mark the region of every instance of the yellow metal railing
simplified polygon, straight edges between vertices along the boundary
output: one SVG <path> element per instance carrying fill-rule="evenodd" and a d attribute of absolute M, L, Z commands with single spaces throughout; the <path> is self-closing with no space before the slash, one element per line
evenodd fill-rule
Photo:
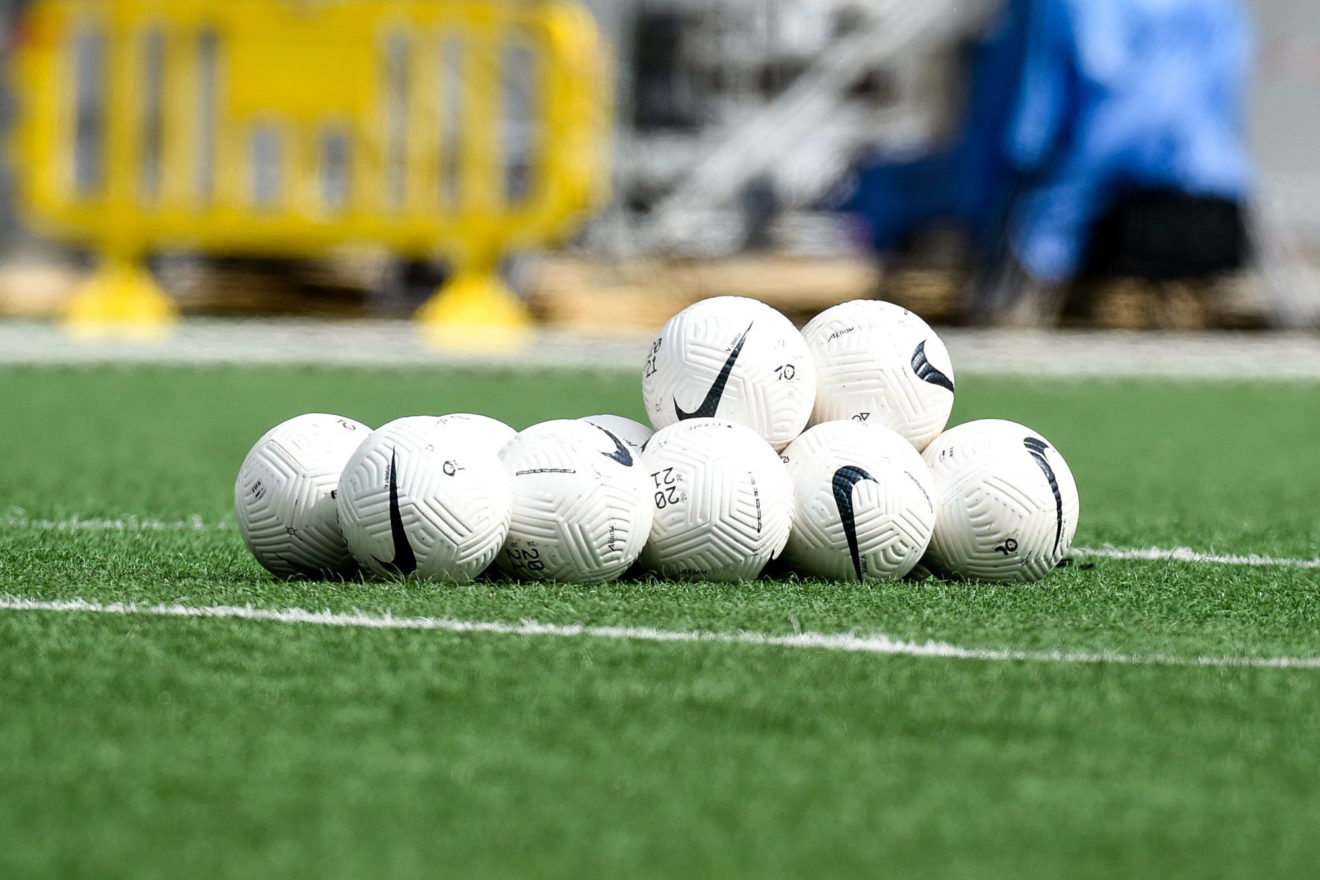
<path fill-rule="evenodd" d="M 470 340 L 472 327 L 516 334 L 528 321 L 523 308 L 497 277 L 497 260 L 510 250 L 547 243 L 570 232 L 604 196 L 609 95 L 599 37 L 587 12 L 568 0 L 43 0 L 31 9 L 13 66 L 20 113 L 14 144 L 21 203 L 41 233 L 93 246 L 105 263 L 68 310 L 75 327 L 117 321 L 148 327 L 169 320 L 175 310 L 141 263 L 152 250 L 181 247 L 213 253 L 313 255 L 352 243 L 373 243 L 413 257 L 446 256 L 454 270 L 451 279 L 417 314 L 426 326 Z"/>

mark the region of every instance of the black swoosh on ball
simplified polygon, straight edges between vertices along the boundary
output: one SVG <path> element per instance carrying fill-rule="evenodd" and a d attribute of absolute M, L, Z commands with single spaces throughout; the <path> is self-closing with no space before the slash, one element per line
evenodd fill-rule
<path fill-rule="evenodd" d="M 714 417 L 735 363 L 742 349 L 748 334 L 754 322 L 752 322 L 737 339 L 728 357 L 699 407 L 690 413 L 680 408 L 675 397 L 674 406 L 676 415 L 679 420 L 701 417 L 706 418 Z"/>
<path fill-rule="evenodd" d="M 835 471 L 832 481 L 833 494 L 844 531 L 857 579 L 862 580 L 862 572 L 852 499 L 852 488 L 862 480 L 876 481 L 872 476 L 859 467 L 849 465 L 841 467 Z"/>
<path fill-rule="evenodd" d="M 921 380 L 934 385 L 945 388 L 952 393 L 955 389 L 953 381 L 944 373 L 930 363 L 925 352 L 926 339 L 915 348 L 911 361 L 911 366 L 915 373 Z"/>
<path fill-rule="evenodd" d="M 1044 473 L 1052 491 L 1056 506 L 1056 537 L 1053 550 L 1057 552 L 1061 539 L 1063 520 L 1062 514 L 1063 502 L 1057 480 L 1054 472 L 1043 452 L 1048 448 L 1048 444 L 1042 439 L 1034 437 L 1026 437 L 1023 442 L 1032 457 Z"/>
<path fill-rule="evenodd" d="M 633 464 L 633 458 L 631 453 L 625 444 L 623 444 L 617 436 L 608 430 L 598 425 L 593 425 L 606 434 L 614 442 L 616 449 L 614 452 L 602 452 L 601 454 L 617 462 L 626 467 L 631 467 Z"/>
<path fill-rule="evenodd" d="M 400 512 L 398 500 L 396 451 L 392 451 L 389 472 L 389 513 L 392 539 L 394 548 L 394 559 L 388 562 L 377 557 L 372 556 L 380 565 L 401 575 L 409 575 L 416 571 L 417 565 L 415 554 L 409 543 Z"/>

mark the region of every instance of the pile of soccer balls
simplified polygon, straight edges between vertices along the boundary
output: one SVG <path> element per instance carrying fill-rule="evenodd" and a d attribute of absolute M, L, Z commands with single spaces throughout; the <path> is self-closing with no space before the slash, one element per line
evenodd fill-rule
<path fill-rule="evenodd" d="M 642 385 L 645 409 L 654 429 L 615 415 L 546 421 L 519 432 L 492 418 L 471 414 L 402 417 L 374 431 L 350 419 L 324 414 L 305 414 L 273 428 L 250 451 L 235 482 L 235 505 L 242 538 L 260 563 L 279 576 L 372 574 L 468 581 L 492 566 L 514 578 L 589 581 L 615 579 L 637 564 L 662 576 L 727 581 L 755 578 L 773 558 L 799 573 L 838 579 L 898 579 L 914 571 L 987 581 L 1034 581 L 1061 561 L 1075 534 L 1079 504 L 1073 476 L 1056 449 L 1035 431 L 1005 420 L 974 421 L 944 431 L 954 399 L 953 371 L 945 345 L 921 318 L 890 303 L 857 300 L 825 310 L 799 332 L 781 313 L 753 299 L 717 296 L 684 309 L 665 325 L 646 354 Z"/>

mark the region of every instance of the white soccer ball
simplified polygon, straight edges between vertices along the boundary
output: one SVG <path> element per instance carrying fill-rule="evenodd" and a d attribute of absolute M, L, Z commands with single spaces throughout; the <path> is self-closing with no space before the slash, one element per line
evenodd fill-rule
<path fill-rule="evenodd" d="M 352 560 L 338 523 L 335 494 L 345 463 L 371 430 L 365 425 L 341 416 L 313 412 L 287 420 L 263 435 L 244 458 L 235 483 L 234 501 L 240 536 L 259 563 L 278 576 L 327 576 L 347 574 L 353 570 Z"/>
<path fill-rule="evenodd" d="M 917 315 L 894 304 L 873 300 L 855 300 L 831 307 L 818 315 L 801 331 L 813 356 L 818 378 L 811 424 L 847 419 L 891 427 L 921 451 L 946 427 L 954 401 L 954 374 L 946 346 L 928 324 Z"/>
<path fill-rule="evenodd" d="M 657 431 L 642 454 L 655 510 L 649 541 L 641 555 L 642 564 L 664 576 L 735 582 L 756 577 L 768 561 L 781 554 L 792 525 L 792 488 L 783 463 L 764 439 L 748 428 L 722 419 L 686 420 Z"/>
<path fill-rule="evenodd" d="M 534 425 L 521 432 L 501 450 L 500 457 L 512 488 L 513 506 L 510 530 L 496 561 L 501 570 L 517 578 L 586 582 L 612 579 L 624 573 L 638 557 L 650 531 L 652 508 L 647 476 L 634 450 L 611 432 L 581 420 L 555 420 Z"/>
<path fill-rule="evenodd" d="M 748 426 L 779 451 L 801 432 L 810 416 L 816 389 L 816 369 L 801 335 L 787 318 L 766 304 L 744 297 L 724 296 L 703 300 L 679 312 L 665 324 L 649 350 L 643 370 L 643 398 L 648 417 L 657 430 L 690 418 L 717 417 Z"/>
<path fill-rule="evenodd" d="M 578 420 L 587 422 L 605 430 L 617 437 L 635 451 L 639 452 L 654 433 L 652 428 L 634 420 L 611 414 L 600 414 L 582 417 Z"/>
<path fill-rule="evenodd" d="M 878 580 L 903 578 L 920 560 L 935 528 L 934 483 L 928 466 L 908 441 L 890 429 L 847 420 L 826 422 L 808 429 L 783 452 L 794 493 L 793 527 L 784 554 L 789 565 L 805 573 L 836 579 Z"/>
<path fill-rule="evenodd" d="M 442 580 L 469 581 L 493 561 L 508 532 L 512 506 L 509 482 L 496 452 L 480 433 L 466 431 L 465 421 L 416 415 L 392 421 L 369 435 L 349 460 L 341 477 L 338 495 L 340 524 L 351 553 L 364 568 L 381 576 L 417 576 Z"/>
<path fill-rule="evenodd" d="M 1078 524 L 1079 496 L 1072 473 L 1060 453 L 1037 432 L 1011 421 L 989 419 L 970 422 L 947 430 L 922 453 L 934 476 L 937 520 L 934 533 L 923 564 L 937 574 L 984 581 L 1027 582 L 1038 580 L 1053 570 L 1070 547 Z"/>

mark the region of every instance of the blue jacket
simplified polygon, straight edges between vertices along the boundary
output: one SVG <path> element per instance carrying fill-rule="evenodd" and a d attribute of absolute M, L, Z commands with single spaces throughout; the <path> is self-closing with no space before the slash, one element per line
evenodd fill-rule
<path fill-rule="evenodd" d="M 1080 264 L 1092 224 L 1125 188 L 1170 187 L 1191 194 L 1244 198 L 1253 177 L 1243 129 L 1243 99 L 1251 57 L 1251 27 L 1237 0 L 1031 0 L 1020 86 L 1004 140 L 1004 154 L 1024 182 L 1009 222 L 1009 243 L 1020 262 L 1039 279 L 1062 280 L 1072 276 Z"/>
<path fill-rule="evenodd" d="M 1009 0 L 971 57 L 968 110 L 957 140 L 942 153 L 903 163 L 878 162 L 863 170 L 849 207 L 868 219 L 877 249 L 896 246 L 905 234 L 937 219 L 955 220 L 969 230 L 984 259 L 1006 246 L 1028 270 L 1045 281 L 1070 279 L 1082 263 L 1093 224 L 1125 189 L 1159 186 L 1196 194 L 1243 198 L 1251 185 L 1251 164 L 1246 151 L 1242 114 L 1252 41 L 1250 23 L 1238 0 Z"/>

